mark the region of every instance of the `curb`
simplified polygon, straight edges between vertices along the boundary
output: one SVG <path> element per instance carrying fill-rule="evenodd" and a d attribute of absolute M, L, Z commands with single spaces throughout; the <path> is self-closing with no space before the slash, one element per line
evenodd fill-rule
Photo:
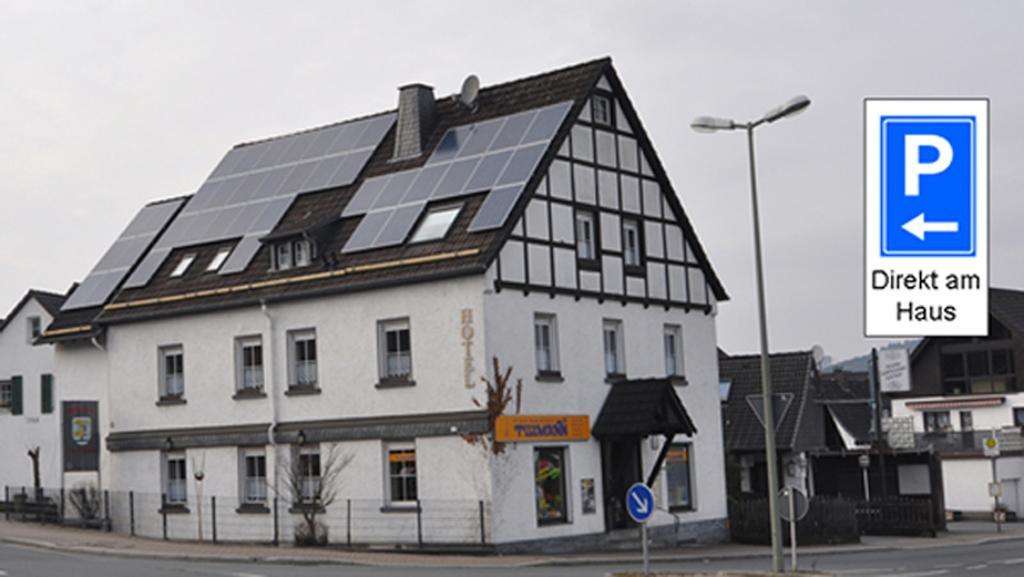
<path fill-rule="evenodd" d="M 62 546 L 54 543 L 14 537 L 0 537 L 0 542 L 15 545 L 58 552 L 137 559 L 193 561 L 225 563 L 246 563 L 313 566 L 320 565 L 329 565 L 359 567 L 387 567 L 402 568 L 418 565 L 410 563 L 393 563 L 369 560 L 342 559 L 331 557 L 273 555 L 263 556 L 188 553 L 180 553 L 134 550 L 87 546 Z M 516 563 L 484 564 L 449 563 L 432 566 L 441 569 L 481 569 L 505 567 L 530 567 L 545 563 L 546 560 L 534 561 L 530 560 Z"/>
<path fill-rule="evenodd" d="M 163 552 L 88 546 L 62 546 L 51 542 L 13 537 L 0 537 L 0 542 L 16 545 L 59 552 L 141 559 L 172 560 L 229 563 L 247 563 L 314 566 L 325 565 L 364 567 L 408 567 L 416 564 L 369 560 L 343 559 L 328 557 L 273 555 L 262 556 L 244 555 Z M 501 567 L 509 568 L 592 566 L 598 565 L 636 563 L 641 561 L 640 555 L 618 555 L 607 557 L 537 558 L 515 561 L 511 558 L 498 556 L 492 558 L 501 562 L 490 564 L 444 563 L 431 566 L 441 569 L 483 569 Z M 960 546 L 964 547 L 1024 540 L 1024 534 L 1017 535 L 993 536 L 955 543 L 930 543 L 922 545 L 871 545 L 848 548 L 832 548 L 810 549 L 799 553 L 803 557 L 820 557 L 833 555 L 922 550 Z M 652 555 L 651 563 L 685 563 L 766 558 L 770 557 L 770 551 L 742 551 L 733 553 L 729 552 L 657 555 Z"/>

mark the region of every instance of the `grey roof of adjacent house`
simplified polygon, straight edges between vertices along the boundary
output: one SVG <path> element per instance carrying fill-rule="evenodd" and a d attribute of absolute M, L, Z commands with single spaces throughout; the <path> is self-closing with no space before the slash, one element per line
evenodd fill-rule
<path fill-rule="evenodd" d="M 208 263 L 220 249 L 234 244 L 234 239 L 173 249 L 146 286 L 118 289 L 102 308 L 65 311 L 46 331 L 51 341 L 88 333 L 101 325 L 252 305 L 259 302 L 305 298 L 457 276 L 483 273 L 495 258 L 578 115 L 601 78 L 606 78 L 622 99 L 623 113 L 638 128 L 638 142 L 650 159 L 652 169 L 666 191 L 666 197 L 677 217 L 717 300 L 728 299 L 676 194 L 608 57 L 529 77 L 483 88 L 472 110 L 446 95 L 436 99 L 434 127 L 426 137 L 423 156 L 394 161 L 395 129 L 391 128 L 370 157 L 357 180 L 349 185 L 299 194 L 278 224 L 263 240 L 303 235 L 316 237 L 322 259 L 314 266 L 270 273 L 272 245 L 264 244 L 244 271 L 232 275 L 204 274 L 204 266 L 193 266 L 180 278 L 169 275 L 183 253 L 195 253 L 195 263 Z M 398 245 L 349 254 L 340 253 L 359 223 L 359 219 L 340 216 L 366 179 L 423 166 L 448 129 L 565 102 L 572 106 L 503 227 L 474 233 L 468 228 L 487 194 L 466 197 L 465 205 L 444 241 Z"/>
<path fill-rule="evenodd" d="M 1015 334 L 1024 337 L 1024 291 L 1001 288 L 989 288 L 989 314 Z M 929 345 L 936 339 L 941 339 L 947 337 L 927 337 L 920 340 L 911 352 L 912 361 Z"/>
<path fill-rule="evenodd" d="M 0 320 L 0 331 L 2 331 L 10 320 L 14 318 L 23 307 L 31 300 L 35 299 L 52 318 L 57 316 L 63 303 L 67 296 L 51 292 L 34 289 L 30 289 L 19 301 L 7 315 Z"/>
<path fill-rule="evenodd" d="M 776 353 L 770 356 L 772 387 L 775 394 L 792 395 L 791 400 L 780 421 L 776 423 L 776 445 L 779 450 L 801 451 L 824 447 L 824 421 L 821 404 L 813 402 L 817 395 L 816 384 L 817 371 L 812 351 L 798 352 Z M 720 351 L 719 365 L 720 379 L 732 381 L 729 398 L 725 405 L 723 415 L 726 451 L 745 451 L 764 450 L 764 428 L 747 399 L 758 400 L 762 394 L 760 373 L 761 367 L 761 355 L 745 355 L 729 356 Z"/>
<path fill-rule="evenodd" d="M 836 372 L 821 374 L 819 378 L 818 399 L 853 437 L 861 445 L 869 442 L 872 428 L 871 392 L 867 372 L 859 372 L 836 371 Z"/>
<path fill-rule="evenodd" d="M 1010 328 L 1014 333 L 1024 336 L 1024 291 L 996 288 L 990 288 L 989 293 L 989 305 L 990 313 Z"/>

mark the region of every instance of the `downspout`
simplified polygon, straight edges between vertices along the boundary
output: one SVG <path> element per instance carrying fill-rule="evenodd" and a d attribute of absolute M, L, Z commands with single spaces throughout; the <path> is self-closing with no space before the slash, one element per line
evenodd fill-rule
<path fill-rule="evenodd" d="M 105 405 L 109 410 L 110 404 L 110 360 L 103 345 L 95 334 L 90 339 L 91 344 L 104 355 L 104 362 L 105 382 L 101 390 L 97 395 L 97 404 L 100 400 L 100 395 L 105 396 Z M 99 440 L 100 448 L 100 463 L 97 469 L 96 480 L 96 487 L 102 496 L 104 489 L 102 471 L 104 466 L 103 457 L 105 450 L 105 442 L 101 435 Z M 64 470 L 62 466 L 61 470 L 62 476 L 61 481 L 62 489 L 64 484 Z M 63 451 L 63 431 L 60 437 Z M 111 423 L 111 416 L 107 416 L 107 423 Z"/>
<path fill-rule="evenodd" d="M 268 353 L 267 357 L 270 361 L 269 382 L 269 395 L 271 410 L 271 422 L 267 431 L 268 442 L 272 448 L 274 460 L 272 488 L 276 496 L 278 492 L 278 476 L 277 471 L 279 467 L 278 458 L 278 447 L 275 437 L 275 431 L 278 423 L 277 404 L 276 376 L 275 333 L 275 325 L 274 318 L 270 313 L 265 299 L 260 299 L 260 307 L 262 314 L 266 317 L 268 326 Z"/>

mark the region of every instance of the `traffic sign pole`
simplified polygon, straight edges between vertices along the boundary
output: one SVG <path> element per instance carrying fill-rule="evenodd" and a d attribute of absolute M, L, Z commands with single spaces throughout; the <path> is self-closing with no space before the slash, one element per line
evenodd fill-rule
<path fill-rule="evenodd" d="M 641 524 L 642 544 L 643 571 L 643 575 L 646 577 L 649 575 L 649 567 L 648 544 L 646 522 Z"/>
<path fill-rule="evenodd" d="M 795 501 L 794 489 L 791 487 L 787 489 L 788 497 L 788 503 L 790 523 L 791 557 L 791 572 L 797 572 L 797 541 Z"/>
<path fill-rule="evenodd" d="M 646 523 L 654 513 L 654 495 L 648 486 L 642 483 L 636 483 L 628 489 L 626 496 L 626 509 L 629 516 L 641 526 L 643 573 L 645 577 L 649 574 L 648 541 Z"/>

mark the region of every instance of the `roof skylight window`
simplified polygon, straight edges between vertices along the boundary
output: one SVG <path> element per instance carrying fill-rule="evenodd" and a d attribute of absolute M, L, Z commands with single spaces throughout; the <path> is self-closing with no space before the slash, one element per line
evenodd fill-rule
<path fill-rule="evenodd" d="M 174 278 L 183 276 L 197 256 L 193 253 L 183 255 L 173 270 L 170 276 Z"/>
<path fill-rule="evenodd" d="M 439 207 L 429 210 L 427 214 L 423 219 L 414 233 L 410 242 L 415 243 L 423 242 L 441 239 L 445 237 L 452 224 L 458 215 L 462 207 L 461 205 Z"/>
<path fill-rule="evenodd" d="M 210 262 L 206 269 L 207 272 L 213 272 L 219 270 L 232 251 L 230 245 L 225 247 L 221 247 Z"/>

